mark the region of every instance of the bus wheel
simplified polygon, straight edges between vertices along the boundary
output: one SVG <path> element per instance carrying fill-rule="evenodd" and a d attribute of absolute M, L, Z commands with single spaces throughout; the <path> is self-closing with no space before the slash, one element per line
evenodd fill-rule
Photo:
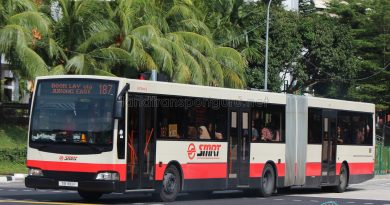
<path fill-rule="evenodd" d="M 178 169 L 174 166 L 169 166 L 166 170 L 164 174 L 164 176 L 162 184 L 162 188 L 159 195 L 161 200 L 165 202 L 170 202 L 175 200 L 177 196 L 180 191 L 181 179 Z"/>
<path fill-rule="evenodd" d="M 95 201 L 99 199 L 103 194 L 104 193 L 96 192 L 95 192 L 79 191 L 81 190 L 78 191 L 79 194 L 84 200 L 89 201 Z"/>
<path fill-rule="evenodd" d="M 263 170 L 262 178 L 261 179 L 260 194 L 261 196 L 266 197 L 271 196 L 275 189 L 275 175 L 273 167 L 269 164 L 266 164 L 266 165 Z"/>
<path fill-rule="evenodd" d="M 339 193 L 341 193 L 345 191 L 347 187 L 348 183 L 348 170 L 345 164 L 343 163 L 340 169 L 340 175 L 338 184 L 335 188 L 335 191 Z"/>

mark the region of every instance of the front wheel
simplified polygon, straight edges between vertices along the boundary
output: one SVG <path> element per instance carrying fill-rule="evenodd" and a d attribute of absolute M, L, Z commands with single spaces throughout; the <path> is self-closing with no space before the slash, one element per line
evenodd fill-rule
<path fill-rule="evenodd" d="M 266 197 L 271 196 L 275 189 L 275 173 L 273 168 L 270 164 L 266 164 L 266 165 L 263 170 L 262 178 L 261 179 L 260 194 L 262 197 Z"/>
<path fill-rule="evenodd" d="M 181 179 L 181 177 L 178 170 L 175 166 L 169 166 L 165 171 L 162 184 L 162 188 L 159 194 L 160 199 L 165 202 L 171 202 L 175 200 L 177 196 L 180 191 Z"/>
<path fill-rule="evenodd" d="M 341 193 L 345 191 L 348 185 L 348 170 L 345 164 L 342 164 L 342 165 L 340 169 L 340 175 L 338 184 L 335 188 L 335 190 L 337 193 Z"/>
<path fill-rule="evenodd" d="M 78 191 L 79 194 L 84 200 L 89 201 L 97 201 L 103 194 L 104 193 L 96 192 L 95 192 L 79 191 L 81 190 Z"/>

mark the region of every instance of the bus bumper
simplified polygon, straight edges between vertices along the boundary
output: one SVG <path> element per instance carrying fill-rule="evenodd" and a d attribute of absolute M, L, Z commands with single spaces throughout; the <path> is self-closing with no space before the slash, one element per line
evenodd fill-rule
<path fill-rule="evenodd" d="M 59 189 L 78 190 L 83 191 L 98 192 L 107 193 L 116 192 L 120 193 L 125 191 L 125 182 L 115 181 L 92 180 L 88 181 L 79 181 L 77 187 L 59 186 L 59 180 L 49 178 L 33 176 L 27 176 L 25 179 L 25 186 L 29 188 L 44 189 Z"/>

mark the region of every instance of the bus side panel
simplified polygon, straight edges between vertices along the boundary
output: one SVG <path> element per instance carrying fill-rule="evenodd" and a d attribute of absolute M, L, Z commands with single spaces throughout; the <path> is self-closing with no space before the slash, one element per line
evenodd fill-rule
<path fill-rule="evenodd" d="M 263 169 L 265 165 L 268 161 L 272 161 L 276 165 L 277 183 L 277 187 L 284 187 L 285 167 L 285 144 L 281 143 L 251 143 L 250 154 L 250 171 L 249 175 L 251 180 L 250 181 L 250 187 L 256 188 L 260 187 L 260 180 L 262 176 Z"/>
<path fill-rule="evenodd" d="M 307 148 L 306 173 L 306 181 L 305 186 L 308 187 L 319 187 L 321 183 L 321 163 L 322 149 L 322 145 L 320 144 L 309 144 L 308 143 Z"/>
<path fill-rule="evenodd" d="M 337 150 L 337 155 L 336 174 L 339 175 L 341 166 L 344 161 L 348 162 L 349 172 L 349 184 L 359 183 L 374 178 L 374 159 L 375 155 L 374 150 L 372 146 L 354 145 L 338 145 Z"/>
<path fill-rule="evenodd" d="M 165 170 L 170 162 L 177 162 L 180 166 L 183 182 L 183 191 L 212 190 L 221 190 L 227 188 L 227 148 L 228 150 L 227 142 L 207 141 L 182 141 L 158 140 L 156 146 L 156 166 L 155 179 L 159 185 L 163 178 Z"/>

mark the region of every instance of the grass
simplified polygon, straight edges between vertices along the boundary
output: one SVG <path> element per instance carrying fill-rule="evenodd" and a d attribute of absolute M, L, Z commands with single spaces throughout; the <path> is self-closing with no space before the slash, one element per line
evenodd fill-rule
<path fill-rule="evenodd" d="M 0 126 L 0 151 L 4 151 L 7 153 L 14 153 L 12 152 L 8 152 L 7 150 L 13 151 L 18 150 L 25 150 L 27 142 L 27 127 L 25 126 L 6 124 L 2 123 Z M 0 160 L 0 174 L 25 173 L 28 172 L 24 164 L 25 158 L 14 161 Z M 4 158 L 4 156 L 0 156 L 0 159 Z"/>

